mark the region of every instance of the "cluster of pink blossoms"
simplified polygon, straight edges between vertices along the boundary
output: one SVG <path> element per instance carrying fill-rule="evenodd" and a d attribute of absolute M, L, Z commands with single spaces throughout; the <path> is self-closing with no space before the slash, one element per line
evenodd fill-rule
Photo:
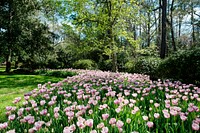
<path fill-rule="evenodd" d="M 126 132 L 136 133 L 140 132 L 148 132 L 163 131 L 167 132 L 167 126 L 173 126 L 168 129 L 173 129 L 175 133 L 179 131 L 186 132 L 199 131 L 200 119 L 200 104 L 200 88 L 196 87 L 192 84 L 188 85 L 177 82 L 172 82 L 168 80 L 164 81 L 150 81 L 149 76 L 137 74 L 117 73 L 97 71 L 72 70 L 81 74 L 66 79 L 57 83 L 53 83 L 49 82 L 43 85 L 39 84 L 37 88 L 24 95 L 24 101 L 19 97 L 14 100 L 13 105 L 23 101 L 22 105 L 19 109 L 17 106 L 10 106 L 6 107 L 6 114 L 8 117 L 8 121 L 0 124 L 0 132 L 27 132 L 31 133 L 38 132 L 50 132 L 77 133 L 81 132 L 90 133 L 108 133 L 117 132 L 121 133 Z"/>

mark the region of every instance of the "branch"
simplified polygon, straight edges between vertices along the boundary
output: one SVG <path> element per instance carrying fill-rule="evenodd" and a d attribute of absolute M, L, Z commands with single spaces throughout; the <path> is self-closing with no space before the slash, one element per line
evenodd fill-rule
<path fill-rule="evenodd" d="M 155 11 L 162 8 L 162 6 L 160 6 L 156 8 L 151 11 Z"/>
<path fill-rule="evenodd" d="M 200 17 L 200 15 L 195 12 L 194 13 L 195 15 L 199 17 Z"/>

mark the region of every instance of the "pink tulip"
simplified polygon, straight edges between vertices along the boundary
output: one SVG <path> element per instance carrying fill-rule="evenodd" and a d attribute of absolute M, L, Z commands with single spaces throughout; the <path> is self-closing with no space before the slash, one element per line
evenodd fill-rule
<path fill-rule="evenodd" d="M 69 117 L 74 117 L 74 112 L 70 111 L 71 112 L 66 112 L 66 115 Z"/>
<path fill-rule="evenodd" d="M 44 124 L 48 127 L 51 126 L 52 122 L 51 120 L 47 122 Z"/>
<path fill-rule="evenodd" d="M 74 124 L 73 123 L 70 127 L 71 130 L 74 131 L 76 130 L 76 125 Z"/>
<path fill-rule="evenodd" d="M 184 115 L 180 115 L 181 120 L 183 121 L 187 120 L 187 117 Z"/>
<path fill-rule="evenodd" d="M 160 116 L 160 114 L 158 113 L 154 113 L 154 117 L 158 119 Z"/>
<path fill-rule="evenodd" d="M 199 124 L 198 124 L 194 122 L 192 124 L 192 129 L 196 131 L 199 131 Z"/>
<path fill-rule="evenodd" d="M 153 103 L 153 100 L 150 100 L 150 103 Z"/>
<path fill-rule="evenodd" d="M 11 111 L 12 110 L 12 106 L 7 106 L 6 109 L 7 111 Z"/>
<path fill-rule="evenodd" d="M 85 125 L 89 127 L 93 127 L 93 119 L 89 119 L 85 121 Z"/>
<path fill-rule="evenodd" d="M 146 121 L 148 120 L 148 116 L 142 116 L 143 120 Z"/>
<path fill-rule="evenodd" d="M 115 99 L 114 102 L 114 104 L 119 104 L 121 102 L 117 99 Z"/>
<path fill-rule="evenodd" d="M 104 120 L 106 120 L 109 116 L 109 114 L 102 114 L 103 121 Z"/>
<path fill-rule="evenodd" d="M 89 132 L 91 133 L 97 133 L 97 131 L 96 130 L 92 130 L 92 131 Z"/>
<path fill-rule="evenodd" d="M 116 123 L 116 119 L 115 118 L 111 118 L 109 121 L 110 122 L 108 123 L 112 125 Z"/>
<path fill-rule="evenodd" d="M 170 114 L 174 116 L 178 115 L 178 112 L 177 111 L 172 109 L 171 111 L 170 109 Z"/>
<path fill-rule="evenodd" d="M 26 101 L 29 100 L 30 96 L 24 96 L 24 98 Z"/>
<path fill-rule="evenodd" d="M 165 113 L 164 114 L 165 119 L 166 118 L 170 118 L 170 114 L 167 112 Z"/>
<path fill-rule="evenodd" d="M 12 102 L 15 104 L 21 101 L 21 97 L 19 97 L 15 98 L 16 99 Z"/>
<path fill-rule="evenodd" d="M 48 104 L 50 106 L 54 105 L 56 102 L 54 101 L 49 101 Z"/>
<path fill-rule="evenodd" d="M 59 107 L 55 107 L 54 109 L 54 113 L 58 113 L 60 109 Z"/>
<path fill-rule="evenodd" d="M 77 126 L 81 129 L 85 128 L 85 125 L 83 121 L 77 121 Z"/>
<path fill-rule="evenodd" d="M 93 110 L 91 109 L 87 112 L 91 115 L 93 112 Z"/>
<path fill-rule="evenodd" d="M 108 133 L 109 130 L 108 127 L 103 127 L 101 131 L 101 133 Z"/>
<path fill-rule="evenodd" d="M 128 118 L 126 119 L 126 123 L 130 124 L 131 120 L 132 119 Z"/>
<path fill-rule="evenodd" d="M 103 128 L 104 127 L 104 123 L 102 122 L 98 124 L 97 127 L 98 128 Z"/>
<path fill-rule="evenodd" d="M 37 131 L 42 128 L 42 126 L 44 123 L 44 121 L 37 121 L 39 122 L 35 122 L 34 125 L 34 126 Z"/>
<path fill-rule="evenodd" d="M 72 133 L 71 129 L 69 127 L 65 127 L 63 131 L 63 133 Z"/>
<path fill-rule="evenodd" d="M 43 109 L 45 110 L 40 111 L 40 115 L 46 115 L 48 113 L 47 110 L 48 109 Z"/>
<path fill-rule="evenodd" d="M 10 115 L 8 116 L 8 120 L 13 121 L 15 118 L 15 114 Z"/>
<path fill-rule="evenodd" d="M 42 106 L 47 102 L 45 100 L 41 100 L 40 103 L 41 107 Z"/>
<path fill-rule="evenodd" d="M 148 121 L 147 124 L 148 127 L 151 128 L 153 127 L 154 123 L 150 121 Z"/>
<path fill-rule="evenodd" d="M 15 133 L 15 129 L 13 129 L 6 132 L 7 133 Z"/>
<path fill-rule="evenodd" d="M 2 123 L 0 123 L 0 131 L 2 129 L 6 129 L 8 127 L 8 123 L 6 122 Z"/>
<path fill-rule="evenodd" d="M 121 120 L 118 120 L 116 124 L 116 125 L 118 128 L 122 128 L 124 124 Z"/>
<path fill-rule="evenodd" d="M 119 107 L 114 110 L 118 113 L 121 111 L 121 107 L 120 109 Z"/>
<path fill-rule="evenodd" d="M 59 113 L 54 113 L 54 117 L 57 119 L 59 117 Z"/>
<path fill-rule="evenodd" d="M 28 133 L 35 133 L 35 128 L 30 128 L 28 131 Z"/>

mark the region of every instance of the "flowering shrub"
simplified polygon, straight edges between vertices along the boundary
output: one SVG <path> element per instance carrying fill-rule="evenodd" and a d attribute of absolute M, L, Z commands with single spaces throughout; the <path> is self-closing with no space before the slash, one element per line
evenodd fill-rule
<path fill-rule="evenodd" d="M 183 133 L 187 132 L 191 133 L 199 131 L 200 117 L 199 109 L 200 105 L 200 89 L 191 84 L 187 85 L 179 82 L 163 81 L 158 81 L 152 82 L 148 76 L 136 74 L 116 73 L 96 71 L 83 71 L 78 75 L 74 76 L 57 83 L 47 83 L 43 85 L 39 84 L 38 88 L 24 95 L 24 100 L 23 105 L 19 108 L 15 107 L 21 102 L 21 98 L 17 98 L 12 102 L 16 105 L 6 107 L 8 117 L 8 121 L 0 124 L 0 132 L 27 132 L 31 133 L 36 132 L 43 133 L 41 132 L 70 133 L 74 132 L 79 133 L 115 133 L 119 132 L 128 133 L 142 133 L 153 132 L 158 133 L 167 132 L 165 133 L 178 132 Z"/>

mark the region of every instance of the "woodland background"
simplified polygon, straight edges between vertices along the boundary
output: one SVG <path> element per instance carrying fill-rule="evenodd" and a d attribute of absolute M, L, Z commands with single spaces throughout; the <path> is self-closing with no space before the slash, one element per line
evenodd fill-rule
<path fill-rule="evenodd" d="M 137 73 L 148 74 L 153 79 L 164 78 L 168 78 L 185 82 L 199 84 L 200 76 L 200 1 L 196 0 L 104 0 L 0 0 L 0 59 L 1 65 L 5 67 L 6 72 L 10 72 L 12 67 L 20 71 L 31 72 L 36 69 L 60 69 L 65 68 L 88 69 L 98 69 L 106 71 L 115 71 Z"/>

